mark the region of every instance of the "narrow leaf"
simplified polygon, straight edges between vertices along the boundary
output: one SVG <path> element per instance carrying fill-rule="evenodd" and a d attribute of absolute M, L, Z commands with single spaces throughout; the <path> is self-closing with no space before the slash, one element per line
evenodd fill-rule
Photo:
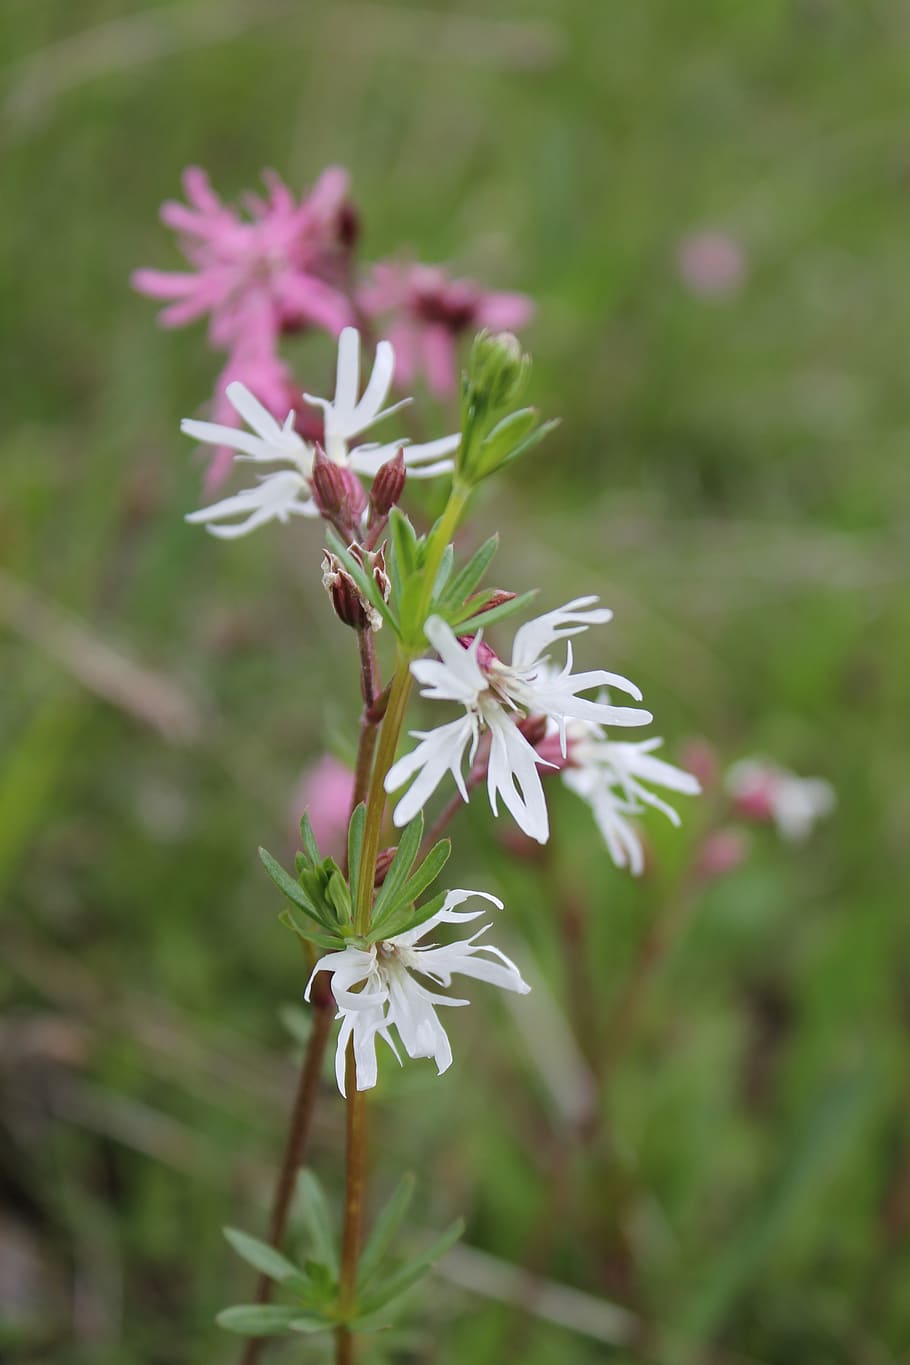
<path fill-rule="evenodd" d="M 388 915 L 380 924 L 374 923 L 367 938 L 368 943 L 383 938 L 392 938 L 416 928 L 434 915 L 442 908 L 447 892 L 443 891 L 415 909 L 408 903 Z"/>
<path fill-rule="evenodd" d="M 443 839 L 432 848 L 423 861 L 408 879 L 401 894 L 401 899 L 408 903 L 414 903 L 440 874 L 451 853 L 451 840 Z"/>
<path fill-rule="evenodd" d="M 298 1316 L 289 1323 L 290 1331 L 309 1334 L 330 1330 L 336 1325 L 323 1318 Z"/>
<path fill-rule="evenodd" d="M 322 1187 L 313 1173 L 307 1168 L 298 1173 L 296 1189 L 302 1217 L 308 1232 L 315 1252 L 315 1259 L 323 1263 L 335 1279 L 338 1274 L 338 1256 L 332 1233 L 331 1214 Z"/>
<path fill-rule="evenodd" d="M 230 1307 L 217 1314 L 216 1323 L 226 1330 L 245 1336 L 264 1336 L 284 1334 L 299 1315 L 299 1308 L 274 1305 L 251 1304 Z"/>
<path fill-rule="evenodd" d="M 348 864 L 350 891 L 352 903 L 357 905 L 360 864 L 366 813 L 365 803 L 360 803 L 354 811 L 351 817 L 348 833 Z"/>
<path fill-rule="evenodd" d="M 340 935 L 333 935 L 313 929 L 307 924 L 302 924 L 295 919 L 292 911 L 286 910 L 279 915 L 279 923 L 296 933 L 299 937 L 328 951 L 340 950 L 345 946 L 344 941 Z"/>
<path fill-rule="evenodd" d="M 309 818 L 308 812 L 304 812 L 300 825 L 301 837 L 305 854 L 312 865 L 321 864 L 322 858 Z"/>
<path fill-rule="evenodd" d="M 374 905 L 374 919 L 382 915 L 386 908 L 397 900 L 400 892 L 409 875 L 420 846 L 423 836 L 424 821 L 422 811 L 405 828 L 401 836 L 396 853 L 387 873 L 382 887 Z"/>
<path fill-rule="evenodd" d="M 358 1270 L 358 1284 L 362 1289 L 380 1266 L 413 1196 L 416 1178 L 410 1173 L 406 1173 L 376 1219 L 374 1226 L 361 1255 Z"/>
<path fill-rule="evenodd" d="M 480 582 L 498 548 L 499 542 L 499 535 L 494 535 L 481 545 L 451 582 L 439 604 L 443 609 L 447 607 L 456 610 L 461 607 Z"/>
<path fill-rule="evenodd" d="M 273 882 L 292 903 L 309 917 L 324 927 L 329 927 L 330 923 L 306 894 L 301 886 L 274 858 L 266 849 L 260 847 L 259 852 L 260 859 Z"/>
<path fill-rule="evenodd" d="M 259 1240 L 237 1229 L 223 1228 L 224 1236 L 239 1256 L 266 1276 L 280 1283 L 296 1283 L 301 1288 L 306 1286 L 306 1279 L 301 1270 L 274 1248 Z"/>
<path fill-rule="evenodd" d="M 464 1225 L 463 1220 L 458 1219 L 423 1253 L 407 1262 L 378 1286 L 373 1293 L 365 1295 L 358 1304 L 359 1316 L 365 1317 L 386 1306 L 420 1280 L 429 1270 L 434 1262 L 440 1258 L 461 1236 Z"/>
<path fill-rule="evenodd" d="M 433 597 L 435 598 L 442 593 L 449 578 L 454 562 L 454 547 L 450 543 L 444 550 L 433 588 Z"/>

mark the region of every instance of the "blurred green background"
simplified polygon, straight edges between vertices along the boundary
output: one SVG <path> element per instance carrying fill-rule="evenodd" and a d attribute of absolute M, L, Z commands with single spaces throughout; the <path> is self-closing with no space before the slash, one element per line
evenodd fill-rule
<path fill-rule="evenodd" d="M 369 260 L 404 249 L 536 298 L 534 399 L 562 428 L 478 503 L 475 534 L 503 529 L 497 581 L 520 589 L 543 582 L 546 606 L 594 590 L 616 610 L 604 662 L 638 680 L 675 757 L 689 736 L 707 736 L 723 763 L 756 750 L 835 783 L 840 807 L 808 845 L 794 850 L 759 830 L 745 866 L 708 890 L 654 970 L 631 1033 L 607 1068 L 596 1134 L 574 1137 L 540 1056 L 562 1020 L 569 1057 L 598 1065 L 650 924 L 662 923 L 720 798 L 687 804 L 680 834 L 650 819 L 655 865 L 639 883 L 614 870 L 574 798 L 556 795 L 554 855 L 541 865 L 507 858 L 479 804 L 460 817 L 452 883 L 500 890 L 510 906 L 499 938 L 540 981 L 525 1021 L 486 994 L 452 1023 L 456 1064 L 443 1082 L 425 1065 L 384 1069 L 374 1115 L 373 1191 L 388 1194 L 403 1164 L 421 1174 L 420 1223 L 434 1229 L 464 1210 L 467 1246 L 431 1280 L 396 1360 L 436 1362 L 673 1361 L 891 1365 L 910 1351 L 910 1117 L 907 892 L 907 424 L 910 6 L 862 0 L 721 0 L 466 4 L 8 0 L 1 14 L 5 417 L 0 430 L 0 877 L 4 922 L 0 1064 L 0 1356 L 68 1365 L 201 1365 L 237 1357 L 213 1313 L 250 1295 L 249 1276 L 220 1237 L 225 1221 L 261 1234 L 300 1044 L 302 963 L 254 851 L 292 852 L 291 796 L 302 769 L 330 743 L 350 744 L 359 708 L 350 639 L 334 626 L 319 580 L 319 532 L 305 524 L 221 546 L 181 520 L 199 500 L 199 469 L 176 424 L 207 398 L 218 366 L 200 327 L 166 334 L 127 282 L 134 266 L 178 263 L 156 209 L 193 161 L 232 199 L 271 164 L 299 191 L 330 161 L 350 167 Z M 724 294 L 703 295 L 679 271 L 680 244 L 699 231 L 727 233 L 743 253 L 744 279 Z M 328 1079 L 312 1157 L 334 1198 L 340 1193 L 342 1109 Z M 296 352 L 308 387 L 324 392 L 332 348 L 319 338 Z M 272 1351 L 276 1360 L 321 1359 L 305 1341 Z M 528 1259 L 551 1283 L 545 1294 L 520 1276 Z"/>

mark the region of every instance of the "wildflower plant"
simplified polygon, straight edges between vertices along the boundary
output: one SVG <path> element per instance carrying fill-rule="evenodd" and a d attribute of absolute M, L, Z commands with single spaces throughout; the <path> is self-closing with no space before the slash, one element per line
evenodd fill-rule
<path fill-rule="evenodd" d="M 262 1276 L 256 1302 L 224 1310 L 220 1325 L 255 1340 L 266 1335 L 333 1333 L 338 1364 L 354 1361 L 358 1337 L 388 1325 L 400 1299 L 459 1234 L 457 1224 L 410 1261 L 394 1255 L 395 1235 L 406 1213 L 412 1182 L 406 1175 L 364 1239 L 367 1097 L 384 1067 L 428 1058 L 441 1076 L 452 1063 L 460 1010 L 486 985 L 522 996 L 529 990 L 521 969 L 495 944 L 496 926 L 519 919 L 492 891 L 452 888 L 445 875 L 451 848 L 446 832 L 459 807 L 484 786 L 493 816 L 506 816 L 540 845 L 552 837 L 546 785 L 558 777 L 589 804 L 614 862 L 639 873 L 645 860 L 635 819 L 653 806 L 676 824 L 680 817 L 651 787 L 692 796 L 698 779 L 653 754 L 660 740 L 637 738 L 652 718 L 636 683 L 608 668 L 576 669 L 573 647 L 592 631 L 601 651 L 611 612 L 589 593 L 530 614 L 537 587 L 512 592 L 486 585 L 499 539 L 463 551 L 461 536 L 475 489 L 533 451 L 554 428 L 525 403 L 531 361 L 511 333 L 480 332 L 473 341 L 461 381 L 458 429 L 416 446 L 392 435 L 400 404 L 388 399 L 396 373 L 414 374 L 417 338 L 414 289 L 402 289 L 409 311 L 398 329 L 412 349 L 402 367 L 388 338 L 371 345 L 352 323 L 363 309 L 349 266 L 353 240 L 344 179 L 331 172 L 299 206 L 275 177 L 244 223 L 216 197 L 200 171 L 185 181 L 192 207 L 167 206 L 166 220 L 184 236 L 195 276 L 139 275 L 137 287 L 172 301 L 164 319 L 174 325 L 208 312 L 213 343 L 229 350 L 235 376 L 248 346 L 259 347 L 248 381 L 233 377 L 223 392 L 232 416 L 183 422 L 183 432 L 255 475 L 252 484 L 186 517 L 221 539 L 245 536 L 273 522 L 310 519 L 322 530 L 323 580 L 338 621 L 353 631 L 363 705 L 344 850 L 321 848 L 306 814 L 293 870 L 262 849 L 263 866 L 286 902 L 280 920 L 302 942 L 307 960 L 300 988 L 315 1013 L 267 1242 L 231 1229 L 228 1241 Z M 311 1171 L 296 1180 L 308 1252 L 298 1264 L 283 1249 L 294 1177 L 302 1167 L 311 1115 L 335 1021 L 335 1079 L 346 1108 L 346 1193 L 338 1220 Z M 277 360 L 277 340 L 284 328 L 317 323 L 337 336 L 336 380 L 331 398 L 277 390 L 257 381 Z M 405 510 L 409 481 L 416 477 L 444 480 L 448 498 L 437 521 L 422 529 Z M 492 296 L 488 311 L 525 315 L 512 296 Z M 447 302 L 470 295 L 472 317 L 482 315 L 477 290 L 446 293 Z M 301 411 L 321 415 L 318 433 L 299 431 Z M 411 727 L 414 702 L 421 703 L 422 728 Z M 443 291 L 437 274 L 418 283 Z M 437 338 L 431 364 L 448 353 Z M 447 315 L 438 300 L 433 326 Z M 513 642 L 501 643 L 506 622 Z"/>

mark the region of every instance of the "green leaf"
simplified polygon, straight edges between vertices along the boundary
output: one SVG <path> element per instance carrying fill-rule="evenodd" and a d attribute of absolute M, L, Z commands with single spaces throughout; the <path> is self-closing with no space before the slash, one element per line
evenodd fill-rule
<path fill-rule="evenodd" d="M 437 597 L 443 591 L 451 573 L 454 562 L 454 547 L 450 543 L 444 550 L 433 588 L 433 598 Z"/>
<path fill-rule="evenodd" d="M 450 856 L 452 847 L 450 839 L 443 839 L 434 846 L 408 879 L 402 892 L 401 899 L 409 903 L 415 902 L 440 874 Z"/>
<path fill-rule="evenodd" d="M 224 1236 L 239 1256 L 263 1274 L 280 1283 L 289 1283 L 301 1288 L 306 1287 L 306 1279 L 300 1269 L 274 1248 L 259 1240 L 237 1229 L 223 1228 Z"/>
<path fill-rule="evenodd" d="M 371 939 L 381 928 L 383 937 L 392 937 L 396 931 L 389 927 L 390 922 L 400 917 L 403 910 L 410 919 L 413 904 L 440 874 L 451 853 L 451 843 L 448 839 L 438 842 L 401 888 L 378 913 L 375 909 L 371 925 Z"/>
<path fill-rule="evenodd" d="M 321 864 L 322 858 L 309 818 L 308 812 L 304 812 L 300 825 L 301 837 L 305 854 L 312 865 Z"/>
<path fill-rule="evenodd" d="M 289 1323 L 290 1330 L 299 1333 L 312 1334 L 333 1329 L 337 1324 L 323 1318 L 298 1316 Z"/>
<path fill-rule="evenodd" d="M 434 915 L 443 906 L 447 893 L 444 890 L 416 909 L 408 902 L 385 917 L 378 927 L 374 924 L 367 938 L 368 943 L 384 938 L 392 938 L 416 928 Z"/>
<path fill-rule="evenodd" d="M 374 921 L 381 916 L 389 905 L 397 901 L 399 894 L 407 879 L 416 857 L 423 837 L 424 822 L 422 811 L 405 828 L 401 836 L 396 853 L 387 873 L 382 887 L 374 905 Z"/>
<path fill-rule="evenodd" d="M 230 1307 L 217 1314 L 216 1323 L 226 1330 L 245 1336 L 264 1336 L 284 1334 L 290 1327 L 291 1323 L 299 1317 L 300 1308 L 274 1305 L 251 1304 Z"/>
<path fill-rule="evenodd" d="M 314 1174 L 307 1168 L 298 1173 L 296 1189 L 301 1215 L 309 1235 L 315 1254 L 314 1259 L 324 1264 L 333 1278 L 337 1279 L 339 1265 L 337 1251 L 332 1233 L 332 1222 L 330 1209 L 321 1186 Z"/>
<path fill-rule="evenodd" d="M 351 923 L 352 917 L 352 908 L 351 895 L 347 882 L 339 869 L 335 868 L 329 878 L 327 888 L 327 895 L 330 902 L 337 912 L 339 922 Z"/>
<path fill-rule="evenodd" d="M 387 1305 L 404 1293 L 422 1278 L 432 1266 L 461 1236 L 464 1224 L 462 1219 L 458 1219 L 425 1251 L 418 1256 L 406 1262 L 383 1282 L 370 1294 L 365 1295 L 358 1303 L 358 1318 L 364 1318 Z"/>
<path fill-rule="evenodd" d="M 326 928 L 332 927 L 332 923 L 321 910 L 307 895 L 302 886 L 290 876 L 266 849 L 259 847 L 260 859 L 273 882 L 294 905 L 317 923 Z"/>
<path fill-rule="evenodd" d="M 306 941 L 311 942 L 328 951 L 334 951 L 342 949 L 345 945 L 344 938 L 339 934 L 333 935 L 313 929 L 306 925 L 298 922 L 291 911 L 285 910 L 279 916 L 279 923 L 293 932 Z"/>
<path fill-rule="evenodd" d="M 348 832 L 348 864 L 351 902 L 357 905 L 358 888 L 361 854 L 366 814 L 365 803 L 361 802 L 355 809 L 350 820 Z"/>
<path fill-rule="evenodd" d="M 499 541 L 498 535 L 493 535 L 475 552 L 451 582 L 443 597 L 437 605 L 442 610 L 456 610 L 461 607 L 480 582 L 498 549 Z"/>
<path fill-rule="evenodd" d="M 505 468 L 518 458 L 540 443 L 548 434 L 560 425 L 560 418 L 554 418 L 543 423 L 529 434 L 525 439 L 517 444 L 500 464 L 498 468 Z"/>
<path fill-rule="evenodd" d="M 358 1285 L 362 1289 L 379 1268 L 393 1238 L 412 1199 L 416 1182 L 412 1173 L 405 1173 L 393 1194 L 379 1214 L 361 1255 L 358 1270 Z"/>
<path fill-rule="evenodd" d="M 398 564 L 399 572 L 403 579 L 411 576 L 417 569 L 420 557 L 418 540 L 415 529 L 407 516 L 397 507 L 392 507 L 389 517 L 389 528 L 392 545 L 392 550 Z"/>
<path fill-rule="evenodd" d="M 537 590 L 532 590 L 486 611 L 482 611 L 476 615 L 462 614 L 450 619 L 449 623 L 457 633 L 462 626 L 469 626 L 472 633 L 481 628 L 485 627 L 519 612 L 529 605 L 537 595 Z"/>

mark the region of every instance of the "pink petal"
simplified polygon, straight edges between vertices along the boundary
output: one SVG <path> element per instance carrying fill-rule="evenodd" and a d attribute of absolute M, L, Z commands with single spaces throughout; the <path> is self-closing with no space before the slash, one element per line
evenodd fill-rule
<path fill-rule="evenodd" d="M 509 330 L 518 329 L 530 322 L 536 312 L 536 306 L 530 298 L 520 293 L 494 292 L 482 295 L 477 308 L 477 321 L 479 325 L 496 330 Z"/>
<path fill-rule="evenodd" d="M 430 390 L 441 397 L 449 397 L 454 393 L 456 385 L 456 352 L 453 340 L 449 332 L 444 326 L 433 324 L 424 329 L 422 338 L 423 364 Z"/>

